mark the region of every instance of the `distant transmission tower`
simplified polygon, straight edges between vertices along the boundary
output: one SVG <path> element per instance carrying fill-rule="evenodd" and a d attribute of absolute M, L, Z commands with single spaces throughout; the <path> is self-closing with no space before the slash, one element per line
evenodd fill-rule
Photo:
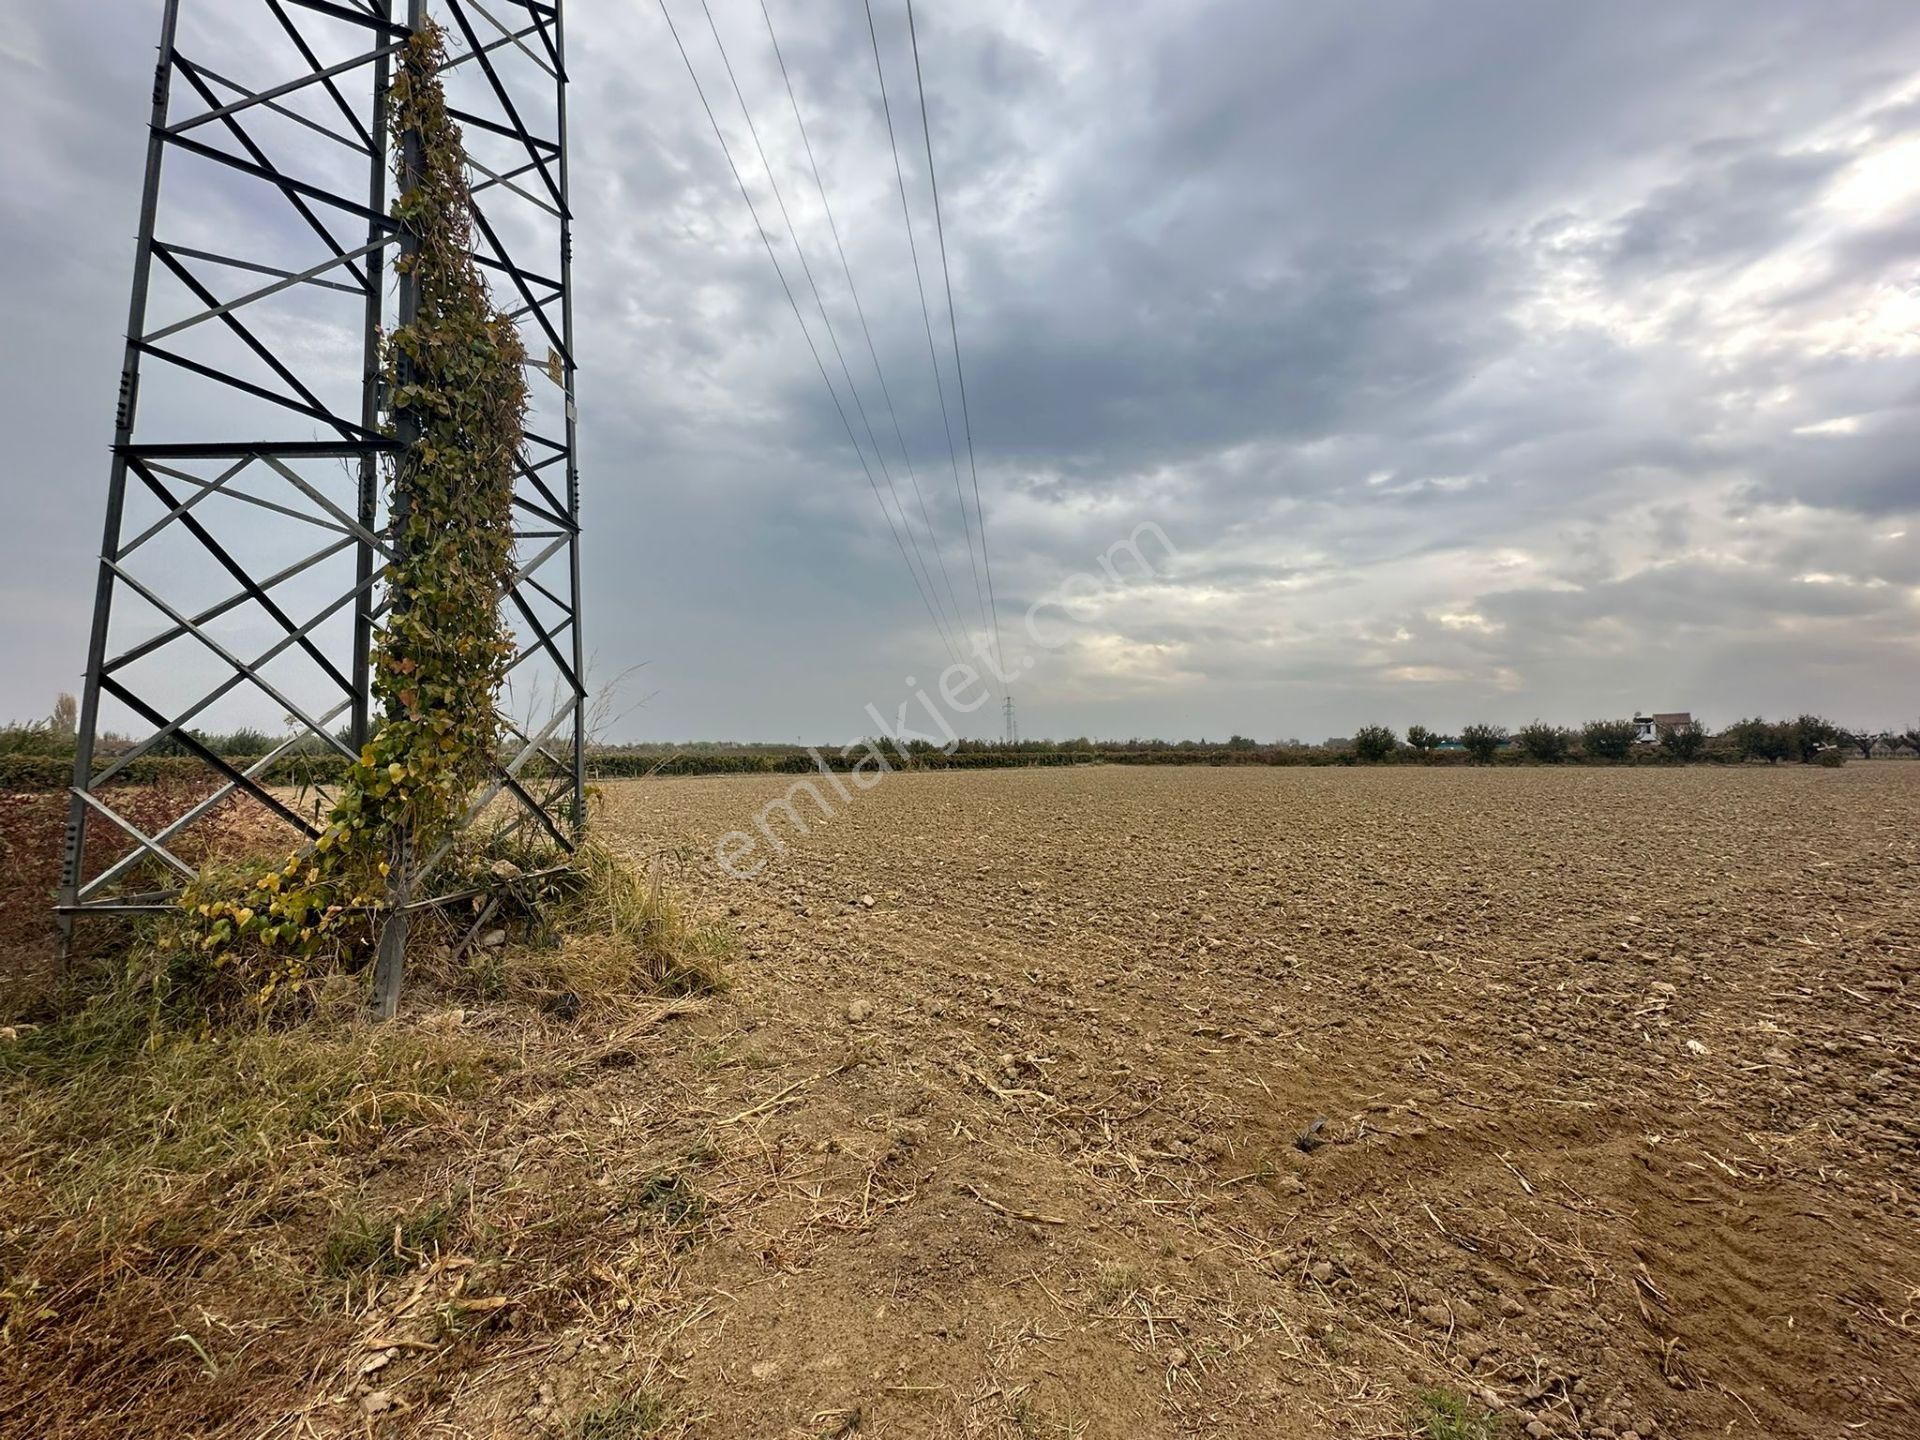
<path fill-rule="evenodd" d="M 316 838 L 325 810 L 295 790 L 302 765 L 326 776 L 360 752 L 372 729 L 370 669 L 391 529 L 379 468 L 399 443 L 388 430 L 381 338 L 414 303 L 417 281 L 390 268 L 412 239 L 390 209 L 389 84 L 429 6 L 421 0 L 164 0 L 127 330 L 58 907 L 64 935 L 77 916 L 161 910 L 197 872 L 195 823 L 237 798 L 296 838 Z M 447 36 L 446 93 L 471 169 L 475 256 L 537 361 L 515 489 L 516 565 L 504 606 L 518 645 L 502 710 L 505 748 L 468 814 L 490 805 L 570 849 L 582 823 L 584 715 L 563 27 L 559 0 L 431 0 Z M 190 783 L 170 789 L 127 788 L 144 756 L 197 760 Z M 213 730 L 267 731 L 284 715 L 287 729 L 244 758 L 203 739 Z M 419 872 L 411 907 L 438 903 L 453 879 Z"/>
<path fill-rule="evenodd" d="M 1019 743 L 1019 733 L 1013 697 L 1008 692 L 1003 705 L 1005 720 L 1005 741 L 1009 746 Z"/>

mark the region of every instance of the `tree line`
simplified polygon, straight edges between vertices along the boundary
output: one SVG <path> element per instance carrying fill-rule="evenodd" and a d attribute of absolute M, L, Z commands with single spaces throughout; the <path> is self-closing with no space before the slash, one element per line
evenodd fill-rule
<path fill-rule="evenodd" d="M 1296 738 L 1264 743 L 1238 733 L 1225 739 L 1093 738 L 998 740 L 967 738 L 939 748 L 927 740 L 874 741 L 912 767 L 963 768 L 1103 762 L 1123 764 L 1300 765 L 1407 763 L 1574 763 L 1791 761 L 1838 765 L 1853 753 L 1869 758 L 1877 746 L 1920 752 L 1920 724 L 1899 731 L 1846 727 L 1810 713 L 1787 719 L 1744 718 L 1714 732 L 1696 722 L 1659 727 L 1654 743 L 1642 743 L 1634 720 L 1613 717 L 1567 728 L 1536 720 L 1515 730 L 1490 722 L 1474 722 L 1451 734 L 1414 723 L 1402 735 L 1384 724 L 1363 725 L 1348 740 L 1311 745 Z M 789 742 L 710 742 L 591 745 L 588 764 L 601 777 L 727 773 L 805 773 L 836 754 L 839 746 L 806 747 Z M 129 780 L 151 780 L 196 766 L 200 748 L 233 761 L 258 758 L 286 744 L 286 753 L 265 778 L 271 783 L 311 783 L 328 779 L 341 754 L 313 735 L 290 743 L 253 726 L 225 732 L 193 731 L 191 741 L 169 736 L 126 771 Z M 71 696 L 62 695 L 46 720 L 0 725 L 0 789 L 56 787 L 66 784 L 74 748 L 76 709 Z M 130 740 L 102 735 L 101 758 L 126 750 Z"/>
<path fill-rule="evenodd" d="M 1774 721 L 1755 717 L 1740 720 L 1715 733 L 1696 721 L 1658 726 L 1653 748 L 1640 741 L 1640 727 L 1631 719 L 1594 719 L 1575 729 L 1536 720 L 1512 732 L 1498 724 L 1478 722 L 1463 727 L 1456 737 L 1416 724 L 1408 727 L 1404 740 L 1389 727 L 1372 723 L 1357 730 L 1349 743 L 1354 758 L 1363 763 L 1383 763 L 1404 752 L 1425 759 L 1443 750 L 1463 750 L 1474 763 L 1489 764 L 1504 750 L 1541 764 L 1581 761 L 1617 763 L 1651 747 L 1671 762 L 1687 763 L 1702 759 L 1839 764 L 1853 751 L 1869 759 L 1877 746 L 1908 747 L 1920 754 L 1920 725 L 1900 731 L 1848 728 L 1811 713 Z"/>

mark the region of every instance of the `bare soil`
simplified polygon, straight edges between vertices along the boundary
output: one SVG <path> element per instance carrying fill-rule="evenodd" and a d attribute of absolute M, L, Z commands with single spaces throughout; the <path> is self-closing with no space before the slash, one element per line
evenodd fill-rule
<path fill-rule="evenodd" d="M 1920 1198 L 1915 1189 L 1920 1027 L 1920 766 L 1845 770 L 1084 771 L 892 776 L 839 811 L 790 848 L 753 882 L 707 881 L 747 939 L 736 990 L 704 1032 L 721 1057 L 699 1100 L 724 1115 L 760 1103 L 747 1175 L 734 1142 L 713 1165 L 720 1223 L 682 1265 L 684 1305 L 708 1310 L 669 1365 L 716 1437 L 803 1433 L 824 1412 L 857 1410 L 878 1433 L 1396 1434 L 1417 1391 L 1441 1385 L 1561 1434 L 1920 1434 Z M 791 782 L 712 780 L 616 788 L 610 827 L 635 852 L 680 843 L 703 855 Z"/>
<path fill-rule="evenodd" d="M 521 1075 L 441 1131 L 402 1137 L 370 1162 L 369 1185 L 460 1193 L 468 1217 L 414 1268 L 284 1317 L 237 1314 L 184 1287 L 166 1322 L 205 1344 L 156 1347 L 152 1384 L 173 1387 L 166 1427 L 126 1404 L 96 1434 L 627 1436 L 1408 1436 L 1425 1392 L 1448 1391 L 1502 1435 L 1908 1438 L 1920 1429 L 1920 763 L 1843 768 L 1047 770 L 892 776 L 847 801 L 820 780 L 836 816 L 799 836 L 752 882 L 719 874 L 713 844 L 788 790 L 791 777 L 628 782 L 606 787 L 602 834 L 742 936 L 729 992 L 611 1021 L 593 1008 L 541 1018 L 537 1042 L 570 1061 Z M 409 1024 L 506 1032 L 499 1017 L 420 1002 Z M 276 1362 L 273 1347 L 302 1323 L 327 1341 Z M 239 1385 L 222 1345 L 244 1332 L 250 1380 Z"/>

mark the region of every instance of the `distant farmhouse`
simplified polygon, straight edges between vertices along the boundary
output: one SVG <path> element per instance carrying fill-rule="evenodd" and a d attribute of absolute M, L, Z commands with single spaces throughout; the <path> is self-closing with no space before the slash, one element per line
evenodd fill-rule
<path fill-rule="evenodd" d="M 1691 712 L 1665 712 L 1650 714 L 1635 714 L 1632 722 L 1636 728 L 1636 744 L 1657 744 L 1663 730 L 1684 728 L 1692 723 Z"/>

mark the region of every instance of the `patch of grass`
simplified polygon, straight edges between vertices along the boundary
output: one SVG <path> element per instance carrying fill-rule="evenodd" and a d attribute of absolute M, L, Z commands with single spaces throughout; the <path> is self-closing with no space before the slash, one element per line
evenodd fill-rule
<path fill-rule="evenodd" d="M 1007 1414 L 1007 1425 L 1022 1440 L 1076 1440 L 1081 1432 L 1070 1418 L 1062 1419 L 1036 1403 L 1030 1394 L 1021 1394 L 1010 1402 Z"/>
<path fill-rule="evenodd" d="M 1435 1390 L 1423 1393 L 1419 1398 L 1412 1420 L 1412 1433 L 1424 1440 L 1493 1440 L 1495 1431 L 1493 1418 L 1450 1391 Z"/>
<path fill-rule="evenodd" d="M 498 970 L 476 979 L 501 1002 L 484 1023 L 453 1022 L 424 996 L 451 983 L 472 992 L 445 954 L 458 929 L 423 924 L 409 966 L 410 1013 L 391 1025 L 367 1020 L 365 973 L 317 976 L 269 1005 L 240 1004 L 198 958 L 143 942 L 86 972 L 64 1016 L 44 1008 L 0 1039 L 0 1412 L 39 1415 L 50 1435 L 177 1390 L 196 1418 L 178 1433 L 251 1402 L 244 1377 L 260 1364 L 196 1324 L 179 1339 L 191 1305 L 278 1322 L 298 1316 L 302 1343 L 326 1344 L 346 1318 L 325 1284 L 405 1271 L 436 1252 L 473 1252 L 488 1224 L 443 1182 L 396 1190 L 388 1161 L 440 1146 L 479 1111 L 504 1074 L 561 1063 L 567 1044 L 523 1000 L 552 1013 L 555 995 L 603 1008 L 616 1023 L 658 1010 L 651 996 L 716 988 L 730 944 L 723 932 L 693 923 L 607 851 L 590 850 L 579 872 L 527 881 L 530 893 L 506 926 L 541 930 L 543 916 L 567 939 L 560 949 L 510 944 L 491 953 Z M 667 1163 L 634 1202 L 664 1246 L 692 1245 L 709 1217 L 707 1203 L 690 1182 L 697 1160 Z M 688 1421 L 638 1395 L 584 1421 L 589 1438 L 682 1433 Z M 575 1196 L 553 1195 L 535 1228 L 574 1223 Z M 446 1335 L 483 1325 L 491 1312 L 450 1309 L 439 1320 Z M 222 1394 L 169 1387 L 176 1371 Z M 561 1040 L 529 1057 L 525 1041 Z"/>
<path fill-rule="evenodd" d="M 375 1214 L 355 1203 L 337 1212 L 321 1252 L 320 1268 L 330 1278 L 342 1279 L 372 1273 L 392 1275 L 404 1272 L 448 1243 L 467 1197 L 462 1192 L 408 1214 Z"/>
<path fill-rule="evenodd" d="M 770 1061 L 759 1047 L 736 1036 L 698 1043 L 689 1054 L 690 1062 L 701 1071 L 712 1072 L 738 1067 L 751 1071 L 766 1069 Z"/>
<path fill-rule="evenodd" d="M 680 1407 L 651 1390 L 640 1390 L 612 1402 L 584 1412 L 575 1418 L 565 1431 L 567 1440 L 642 1440 L 664 1434 L 669 1426 L 676 1425 L 683 1414 Z"/>
<path fill-rule="evenodd" d="M 1103 1307 L 1109 1308 L 1125 1302 L 1141 1289 L 1142 1278 L 1138 1270 L 1132 1266 L 1121 1264 L 1103 1264 L 1096 1274 L 1094 1288 L 1096 1298 Z"/>
<path fill-rule="evenodd" d="M 654 1215 L 663 1223 L 675 1229 L 693 1229 L 704 1221 L 708 1203 L 679 1172 L 656 1174 L 643 1183 L 635 1198 L 641 1209 Z"/>
<path fill-rule="evenodd" d="M 1309 1332 L 1322 1349 L 1331 1357 L 1338 1358 L 1344 1357 L 1352 1349 L 1353 1337 L 1348 1331 L 1336 1324 L 1329 1323 Z"/>
<path fill-rule="evenodd" d="M 484 1002 L 500 1001 L 507 997 L 510 986 L 508 970 L 504 960 L 505 952 L 500 948 L 474 949 L 466 958 L 466 967 L 458 988 L 464 993 Z"/>

